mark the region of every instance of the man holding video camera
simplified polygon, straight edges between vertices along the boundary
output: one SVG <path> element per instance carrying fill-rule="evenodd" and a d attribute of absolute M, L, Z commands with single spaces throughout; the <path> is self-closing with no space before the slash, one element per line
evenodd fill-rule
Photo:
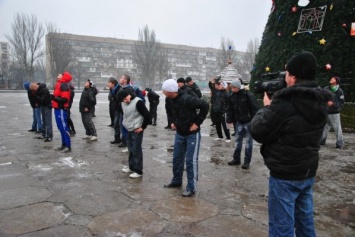
<path fill-rule="evenodd" d="M 264 107 L 259 110 L 250 123 L 250 131 L 254 140 L 262 144 L 260 151 L 266 165 L 270 171 L 268 201 L 269 225 L 269 236 L 293 237 L 295 233 L 299 236 L 315 236 L 313 213 L 313 187 L 319 159 L 319 142 L 325 125 L 327 121 L 327 101 L 331 98 L 329 93 L 318 87 L 315 80 L 316 70 L 316 59 L 312 53 L 304 51 L 293 56 L 287 63 L 285 79 L 287 87 L 274 93 L 272 100 L 264 92 Z"/>

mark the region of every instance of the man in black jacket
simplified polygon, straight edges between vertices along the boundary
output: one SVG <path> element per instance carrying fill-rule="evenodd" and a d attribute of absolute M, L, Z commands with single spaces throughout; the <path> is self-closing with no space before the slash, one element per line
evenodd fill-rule
<path fill-rule="evenodd" d="M 93 85 L 92 81 L 88 79 L 85 83 L 84 89 L 81 96 L 79 103 L 79 110 L 81 114 L 83 124 L 86 132 L 86 136 L 82 138 L 84 139 L 88 139 L 91 141 L 96 141 L 97 139 L 97 135 L 95 126 L 92 120 L 93 114 L 92 109 L 93 111 L 96 104 L 96 89 L 91 85 Z"/>
<path fill-rule="evenodd" d="M 191 88 L 192 88 L 192 89 L 198 97 L 199 98 L 203 97 L 202 96 L 201 90 L 200 89 L 197 84 L 193 81 L 191 77 L 187 77 L 185 80 L 185 82 L 187 85 L 188 86 Z"/>
<path fill-rule="evenodd" d="M 49 91 L 45 83 L 31 83 L 30 86 L 30 90 L 33 91 L 35 99 L 35 103 L 40 106 L 42 118 L 42 135 L 39 139 L 44 139 L 45 142 L 51 142 L 53 138 L 52 117 L 52 111 L 51 96 Z"/>
<path fill-rule="evenodd" d="M 264 97 L 264 107 L 259 110 L 250 123 L 250 131 L 254 139 L 262 145 L 260 151 L 270 172 L 268 201 L 269 221 L 269 236 L 309 236 L 315 236 L 313 213 L 313 195 L 312 186 L 314 185 L 316 172 L 318 167 L 320 140 L 327 118 L 327 101 L 331 98 L 327 91 L 318 87 L 315 80 L 316 70 L 316 60 L 313 54 L 309 52 L 302 52 L 293 56 L 287 63 L 285 80 L 288 87 L 274 93 L 272 101 L 265 92 Z"/>
<path fill-rule="evenodd" d="M 160 96 L 150 88 L 147 88 L 144 90 L 148 92 L 147 98 L 148 96 L 149 104 L 149 108 L 150 116 L 151 116 L 149 124 L 151 124 L 154 126 L 156 126 L 157 116 L 157 109 L 159 102 L 159 100 Z"/>
<path fill-rule="evenodd" d="M 173 121 L 171 125 L 172 129 L 176 130 L 174 146 L 173 163 L 173 178 L 169 184 L 163 186 L 167 188 L 182 187 L 182 180 L 185 158 L 186 160 L 186 169 L 188 182 L 185 190 L 182 194 L 183 197 L 189 197 L 194 195 L 197 189 L 198 171 L 198 159 L 201 135 L 200 132 L 200 127 L 207 115 L 209 106 L 207 102 L 202 99 L 191 96 L 180 90 L 178 90 L 177 82 L 173 79 L 169 79 L 163 82 L 162 88 L 164 95 L 172 99 L 172 115 Z"/>
<path fill-rule="evenodd" d="M 243 142 L 243 138 L 246 137 L 245 149 L 245 153 L 244 162 L 242 166 L 243 169 L 247 169 L 249 168 L 252 156 L 253 144 L 253 139 L 251 136 L 249 129 L 249 124 L 259 108 L 257 101 L 253 95 L 248 91 L 241 89 L 241 83 L 239 79 L 231 82 L 231 86 L 232 94 L 229 98 L 228 103 L 227 116 L 226 120 L 229 125 L 229 127 L 233 126 L 235 127 L 236 135 L 235 151 L 234 152 L 232 161 L 228 162 L 228 165 L 240 165 L 241 161 L 241 153 Z"/>

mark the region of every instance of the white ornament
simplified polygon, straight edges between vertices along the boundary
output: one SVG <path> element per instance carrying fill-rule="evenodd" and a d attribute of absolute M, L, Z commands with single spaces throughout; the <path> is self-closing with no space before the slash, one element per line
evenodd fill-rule
<path fill-rule="evenodd" d="M 299 0 L 298 5 L 299 6 L 303 7 L 307 6 L 310 2 L 309 0 Z"/>

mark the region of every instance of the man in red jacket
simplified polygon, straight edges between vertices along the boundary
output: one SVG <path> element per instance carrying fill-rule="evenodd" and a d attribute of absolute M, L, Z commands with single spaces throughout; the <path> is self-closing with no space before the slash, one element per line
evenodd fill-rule
<path fill-rule="evenodd" d="M 56 150 L 66 153 L 71 151 L 71 142 L 68 124 L 67 122 L 69 105 L 71 92 L 70 91 L 69 83 L 72 79 L 72 76 L 68 72 L 64 72 L 57 76 L 57 83 L 55 84 L 54 91 L 52 97 L 52 106 L 54 110 L 55 118 L 58 128 L 61 134 L 62 146 L 57 148 Z"/>

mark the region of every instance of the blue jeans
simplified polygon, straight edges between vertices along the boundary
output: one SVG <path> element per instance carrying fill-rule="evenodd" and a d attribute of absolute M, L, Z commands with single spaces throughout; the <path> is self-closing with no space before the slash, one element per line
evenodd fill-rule
<path fill-rule="evenodd" d="M 71 142 L 68 124 L 67 123 L 67 113 L 65 110 L 61 109 L 55 109 L 54 112 L 57 125 L 61 135 L 62 146 L 64 146 L 68 148 L 71 148 Z"/>
<path fill-rule="evenodd" d="M 312 187 L 314 184 L 314 177 L 303 180 L 285 180 L 269 177 L 269 184 L 268 210 L 269 214 L 269 237 L 292 237 L 296 234 L 297 237 L 314 237 L 316 236 L 314 228 L 313 211 L 313 194 Z"/>
<path fill-rule="evenodd" d="M 134 171 L 134 172 L 142 175 L 143 173 L 143 156 L 142 147 L 143 135 L 143 131 L 137 134 L 133 131 L 128 131 L 127 136 L 127 147 L 129 151 L 129 166 L 130 170 Z"/>
<path fill-rule="evenodd" d="M 33 108 L 33 117 L 32 130 L 34 130 L 42 132 L 42 126 L 41 111 L 40 107 L 36 107 L 38 108 Z"/>
<path fill-rule="evenodd" d="M 173 157 L 173 177 L 171 183 L 176 184 L 180 184 L 182 183 L 185 159 L 186 157 L 186 164 L 187 180 L 188 182 L 186 187 L 186 191 L 194 191 L 197 189 L 198 173 L 198 158 L 200 146 L 200 142 L 201 136 L 200 132 L 186 136 L 182 136 L 176 133 L 175 136 L 174 148 Z"/>
<path fill-rule="evenodd" d="M 243 142 L 244 135 L 246 138 L 245 150 L 245 154 L 244 163 L 250 164 L 249 163 L 251 162 L 253 145 L 253 139 L 249 131 L 248 127 L 249 123 L 242 123 L 238 122 L 235 126 L 236 135 L 235 150 L 233 155 L 233 159 L 240 162 L 241 158 L 241 153 Z"/>
<path fill-rule="evenodd" d="M 41 106 L 40 109 L 41 111 L 43 124 L 42 125 L 42 135 L 47 138 L 53 138 L 53 134 L 52 119 L 52 108 L 48 106 Z"/>

